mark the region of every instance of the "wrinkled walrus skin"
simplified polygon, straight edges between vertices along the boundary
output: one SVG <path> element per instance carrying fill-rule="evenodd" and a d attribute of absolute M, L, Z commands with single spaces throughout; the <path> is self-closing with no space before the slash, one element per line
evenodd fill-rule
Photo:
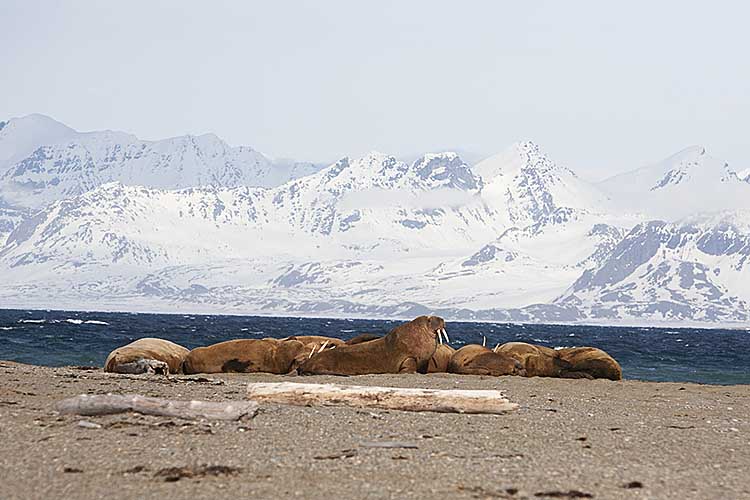
<path fill-rule="evenodd" d="M 561 359 L 570 364 L 570 368 L 565 371 L 562 376 L 569 378 L 600 378 L 612 380 L 622 380 L 622 369 L 617 361 L 604 351 L 593 347 L 577 347 L 575 348 L 564 348 L 557 351 Z"/>
<path fill-rule="evenodd" d="M 507 375 L 518 375 L 525 376 L 525 370 L 522 364 L 515 359 L 507 355 L 494 352 L 490 348 L 475 344 L 469 344 L 457 350 L 450 359 L 448 366 L 448 372 L 457 374 L 476 375 L 502 376 Z"/>
<path fill-rule="evenodd" d="M 428 373 L 447 373 L 449 362 L 456 350 L 445 344 L 439 344 L 436 349 L 435 352 L 428 362 Z"/>
<path fill-rule="evenodd" d="M 385 337 L 353 345 L 346 345 L 318 353 L 298 367 L 298 374 L 345 375 L 381 374 L 384 373 L 427 373 L 428 363 L 435 351 L 438 343 L 438 330 L 444 329 L 445 323 L 442 318 L 435 316 L 420 316 L 413 321 L 400 325 L 389 332 Z"/>
<path fill-rule="evenodd" d="M 260 339 L 241 339 L 227 341 L 194 349 L 188 354 L 183 363 L 184 374 L 233 372 L 238 373 L 247 373 L 262 372 L 276 374 L 287 374 L 294 370 L 299 363 L 309 355 L 310 349 L 301 342 L 294 340 Z"/>
<path fill-rule="evenodd" d="M 104 369 L 107 372 L 126 373 L 130 374 L 149 373 L 174 374 L 180 372 L 182 362 L 189 352 L 187 348 L 167 340 L 155 338 L 141 338 L 131 343 L 113 350 L 106 359 Z"/>
<path fill-rule="evenodd" d="M 494 349 L 495 352 L 511 356 L 522 364 L 526 372 L 526 377 L 562 377 L 565 372 L 571 367 L 570 363 L 562 359 L 557 351 L 553 349 L 541 346 L 520 342 L 510 342 L 499 346 Z"/>

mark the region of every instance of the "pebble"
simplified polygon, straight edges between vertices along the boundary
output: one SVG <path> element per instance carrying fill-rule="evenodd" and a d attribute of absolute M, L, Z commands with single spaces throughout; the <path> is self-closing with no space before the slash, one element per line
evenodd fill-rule
<path fill-rule="evenodd" d="M 88 429 L 101 429 L 102 427 L 101 425 L 90 421 L 85 420 L 81 420 L 76 423 L 77 427 Z"/>

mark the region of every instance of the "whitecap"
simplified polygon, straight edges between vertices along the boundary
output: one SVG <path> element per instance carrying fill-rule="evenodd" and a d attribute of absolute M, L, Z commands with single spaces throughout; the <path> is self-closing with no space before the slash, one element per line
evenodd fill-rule
<path fill-rule="evenodd" d="M 98 325 L 109 326 L 109 323 L 103 321 L 97 320 L 87 320 L 83 323 L 87 324 Z"/>
<path fill-rule="evenodd" d="M 79 325 L 84 323 L 84 321 L 79 319 L 69 319 L 71 318 L 65 320 L 65 322 L 72 324 Z"/>
<path fill-rule="evenodd" d="M 345 333 L 351 333 L 356 331 L 357 330 L 349 329 L 341 329 L 340 332 Z"/>
<path fill-rule="evenodd" d="M 44 319 L 23 319 L 18 321 L 20 323 L 28 323 L 37 324 L 46 323 L 46 320 Z"/>
<path fill-rule="evenodd" d="M 7 331 L 13 330 L 15 328 L 11 327 L 0 327 L 0 330 Z"/>

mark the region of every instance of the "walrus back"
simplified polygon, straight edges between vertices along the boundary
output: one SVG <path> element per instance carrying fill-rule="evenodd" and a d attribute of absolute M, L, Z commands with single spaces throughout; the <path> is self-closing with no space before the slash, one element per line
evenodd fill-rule
<path fill-rule="evenodd" d="M 525 375 L 525 371 L 521 363 L 508 355 L 501 353 L 497 353 L 483 346 L 476 344 L 469 344 L 456 351 L 451 358 L 448 364 L 448 372 L 458 374 L 500 376 L 509 375 Z"/>
<path fill-rule="evenodd" d="M 116 349 L 111 352 L 105 361 L 104 370 L 108 372 L 118 372 L 123 365 L 136 363 L 140 360 L 150 360 L 159 361 L 167 364 L 169 373 L 179 373 L 184 359 L 189 353 L 188 349 L 178 344 L 164 339 L 152 338 L 142 338 Z"/>
<path fill-rule="evenodd" d="M 305 345 L 295 340 L 281 340 L 269 339 L 242 339 L 232 340 L 194 349 L 187 355 L 183 364 L 183 370 L 186 374 L 234 372 L 243 373 L 263 372 L 267 373 L 282 374 L 288 373 L 295 358 L 304 351 Z"/>
<path fill-rule="evenodd" d="M 613 380 L 622 380 L 622 371 L 621 367 L 617 361 L 607 353 L 597 348 L 588 347 L 561 349 L 559 352 L 562 359 L 569 363 L 568 373 L 581 373 L 589 376 L 592 378 L 601 378 Z"/>
<path fill-rule="evenodd" d="M 313 344 L 319 346 L 324 344 L 328 347 L 329 346 L 339 346 L 344 345 L 347 343 L 340 339 L 332 337 L 320 336 L 308 335 L 310 336 L 291 336 L 281 339 L 283 341 L 291 341 L 295 340 L 300 342 L 306 346 Z"/>
<path fill-rule="evenodd" d="M 570 368 L 570 364 L 561 358 L 558 351 L 542 346 L 520 342 L 510 342 L 499 346 L 495 350 L 495 352 L 510 356 L 518 361 L 523 365 L 527 377 L 560 377 L 565 370 Z"/>
<path fill-rule="evenodd" d="M 318 353 L 300 364 L 297 370 L 300 375 L 353 375 L 391 373 L 397 372 L 397 368 L 388 355 L 385 343 L 385 337 L 367 342 L 353 345 L 346 345 Z"/>

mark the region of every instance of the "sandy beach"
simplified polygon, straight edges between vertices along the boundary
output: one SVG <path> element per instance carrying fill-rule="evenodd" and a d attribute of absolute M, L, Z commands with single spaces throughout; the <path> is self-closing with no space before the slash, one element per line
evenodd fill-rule
<path fill-rule="evenodd" d="M 128 376 L 106 373 L 100 369 L 52 368 L 0 362 L 0 438 L 4 448 L 0 458 L 0 498 L 351 498 L 497 498 L 520 499 L 555 498 L 750 498 L 750 386 L 709 386 L 681 383 L 462 376 L 444 374 L 341 377 L 285 377 L 269 375 L 231 374 L 199 376 Z M 56 401 L 79 394 L 132 393 L 166 398 L 216 401 L 244 399 L 248 381 L 292 381 L 405 387 L 499 389 L 521 408 L 505 415 L 471 415 L 405 412 L 331 407 L 295 407 L 264 404 L 255 419 L 238 422 L 193 422 L 170 418 L 124 414 L 99 417 L 61 416 L 54 411 Z"/>

